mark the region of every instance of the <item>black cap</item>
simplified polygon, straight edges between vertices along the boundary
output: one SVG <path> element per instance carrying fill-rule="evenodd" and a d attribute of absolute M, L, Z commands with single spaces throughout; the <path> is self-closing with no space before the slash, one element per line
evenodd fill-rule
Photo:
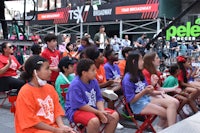
<path fill-rule="evenodd" d="M 77 62 L 75 58 L 71 58 L 67 56 L 65 57 L 63 57 L 60 61 L 58 65 L 58 66 L 60 70 L 63 66 L 67 67 L 68 65 L 72 65 L 76 63 Z"/>

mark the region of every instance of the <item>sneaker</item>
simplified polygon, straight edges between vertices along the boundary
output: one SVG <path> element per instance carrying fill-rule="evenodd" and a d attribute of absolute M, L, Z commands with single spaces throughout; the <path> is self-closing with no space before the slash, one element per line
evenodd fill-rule
<path fill-rule="evenodd" d="M 116 93 L 115 94 L 113 90 L 104 90 L 103 92 L 102 90 L 102 95 L 107 98 L 111 100 L 117 100 L 118 99 L 118 95 Z"/>
<path fill-rule="evenodd" d="M 155 124 L 154 129 L 156 132 L 156 133 L 162 131 L 163 129 L 163 128 L 157 125 L 156 126 Z"/>
<path fill-rule="evenodd" d="M 187 103 L 182 109 L 185 114 L 189 116 L 193 113 L 193 112 Z"/>
<path fill-rule="evenodd" d="M 117 127 L 115 127 L 119 130 L 123 129 L 125 127 L 118 122 Z"/>

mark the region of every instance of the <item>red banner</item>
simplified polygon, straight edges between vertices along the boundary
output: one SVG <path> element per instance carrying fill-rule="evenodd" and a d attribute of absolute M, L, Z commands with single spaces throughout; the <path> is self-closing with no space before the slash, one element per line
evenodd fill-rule
<path fill-rule="evenodd" d="M 64 12 L 54 12 L 52 13 L 46 13 L 38 14 L 37 18 L 39 19 L 37 20 L 48 20 L 59 19 L 63 19 L 64 17 Z"/>
<path fill-rule="evenodd" d="M 143 4 L 141 5 L 136 5 L 128 6 L 124 6 L 116 7 L 115 9 L 116 15 L 127 14 L 133 14 L 137 13 L 150 12 L 158 11 L 158 4 Z"/>

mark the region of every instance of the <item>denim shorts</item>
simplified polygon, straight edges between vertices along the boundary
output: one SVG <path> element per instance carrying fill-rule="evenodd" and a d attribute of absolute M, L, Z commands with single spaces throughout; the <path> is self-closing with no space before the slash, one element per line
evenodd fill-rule
<path fill-rule="evenodd" d="M 147 95 L 143 95 L 145 96 L 142 96 L 139 100 L 134 103 L 131 103 L 130 106 L 131 109 L 134 114 L 140 114 L 143 109 L 144 109 L 146 105 L 150 103 L 150 97 Z"/>

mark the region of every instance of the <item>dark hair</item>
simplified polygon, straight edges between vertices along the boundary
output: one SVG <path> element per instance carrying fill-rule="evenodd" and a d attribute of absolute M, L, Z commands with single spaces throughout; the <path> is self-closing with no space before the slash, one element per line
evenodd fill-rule
<path fill-rule="evenodd" d="M 53 40 L 57 40 L 57 36 L 55 34 L 51 33 L 52 34 L 47 34 L 44 39 L 45 44 L 46 43 L 49 42 Z"/>
<path fill-rule="evenodd" d="M 82 59 L 78 62 L 77 67 L 77 72 L 78 76 L 82 77 L 80 76 L 82 76 L 82 72 L 84 71 L 88 71 L 90 68 L 94 63 L 95 62 L 90 59 L 85 58 L 83 59 Z"/>
<path fill-rule="evenodd" d="M 10 42 L 3 42 L 1 45 L 1 51 L 4 55 L 4 48 L 6 48 L 8 43 Z"/>
<path fill-rule="evenodd" d="M 66 48 L 70 53 L 71 50 L 69 48 L 70 45 L 74 45 L 70 43 L 67 43 Z"/>
<path fill-rule="evenodd" d="M 186 61 L 184 62 L 178 62 L 178 65 L 183 74 L 182 77 L 183 75 L 184 83 L 187 83 L 188 81 L 187 76 L 187 72 L 185 71 L 187 71 L 184 66 L 184 63 L 186 63 Z"/>
<path fill-rule="evenodd" d="M 37 44 L 33 44 L 31 47 L 31 50 L 34 55 L 39 55 L 41 52 L 41 46 Z"/>
<path fill-rule="evenodd" d="M 133 48 L 129 47 L 124 47 L 122 50 L 122 54 L 124 58 L 126 58 L 125 56 L 126 52 L 127 54 L 128 52 L 133 50 Z"/>
<path fill-rule="evenodd" d="M 130 76 L 130 81 L 135 83 L 139 81 L 139 80 L 143 81 L 145 79 L 143 73 L 142 74 L 142 70 L 139 69 L 138 66 L 139 57 L 143 55 L 139 54 L 141 53 L 137 51 L 131 51 L 133 52 L 129 52 L 128 57 L 126 62 L 125 73 L 130 73 L 131 77 Z M 134 63 L 133 61 L 134 59 Z"/>
<path fill-rule="evenodd" d="M 157 71 L 153 63 L 152 63 L 154 60 L 157 54 L 156 52 L 151 52 L 153 53 L 149 53 L 144 56 L 144 68 L 151 74 L 156 74 L 157 76 Z"/>
<path fill-rule="evenodd" d="M 31 80 L 33 77 L 33 71 L 36 70 L 40 70 L 41 67 L 44 62 L 46 62 L 48 61 L 44 58 L 38 55 L 34 55 L 30 57 L 29 57 L 25 63 L 24 67 L 25 71 L 23 72 L 22 73 L 20 77 L 24 80 L 26 81 L 27 79 L 28 81 Z"/>
<path fill-rule="evenodd" d="M 101 30 L 101 28 L 105 28 L 102 24 L 100 27 Z"/>
<path fill-rule="evenodd" d="M 94 61 L 94 60 L 98 58 L 100 54 L 99 50 L 95 47 L 91 47 L 93 46 L 86 48 L 85 50 L 85 54 L 87 58 L 89 58 Z"/>
<path fill-rule="evenodd" d="M 68 65 L 73 65 L 75 63 L 75 59 L 71 58 L 67 56 L 65 57 L 63 57 L 59 62 L 58 67 L 61 72 L 64 73 L 63 67 L 67 68 L 70 66 Z"/>
<path fill-rule="evenodd" d="M 173 75 L 177 73 L 177 71 L 179 68 L 178 64 L 174 64 L 170 66 L 169 71 L 170 74 Z"/>
<path fill-rule="evenodd" d="M 88 38 L 86 37 L 82 37 L 81 40 L 86 41 L 88 47 L 89 46 L 91 45 Z"/>
<path fill-rule="evenodd" d="M 112 49 L 111 45 L 107 45 L 107 46 L 104 51 L 104 56 L 108 59 L 110 55 L 111 55 L 114 50 Z"/>

